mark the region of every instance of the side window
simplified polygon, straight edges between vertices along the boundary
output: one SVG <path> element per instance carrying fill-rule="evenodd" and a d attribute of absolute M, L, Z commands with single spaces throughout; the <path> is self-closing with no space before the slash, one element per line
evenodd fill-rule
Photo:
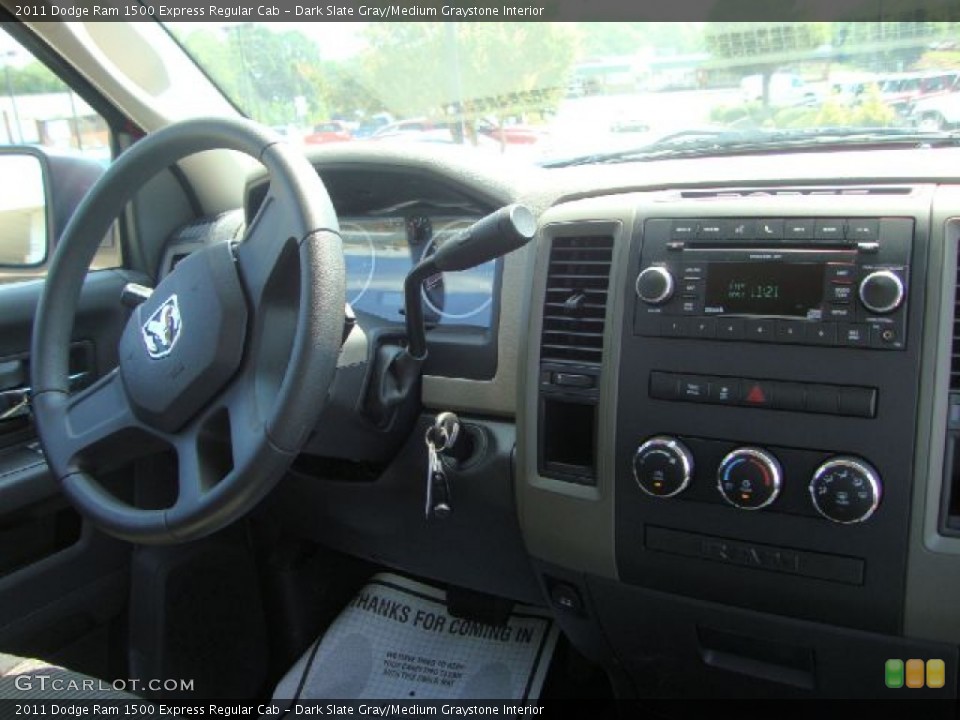
<path fill-rule="evenodd" d="M 86 190 L 111 162 L 111 132 L 105 120 L 62 80 L 5 30 L 0 28 L 0 166 L 0 284 L 44 277 L 59 233 Z M 120 242 L 114 229 L 103 240 L 93 263 L 93 269 L 120 266 Z"/>

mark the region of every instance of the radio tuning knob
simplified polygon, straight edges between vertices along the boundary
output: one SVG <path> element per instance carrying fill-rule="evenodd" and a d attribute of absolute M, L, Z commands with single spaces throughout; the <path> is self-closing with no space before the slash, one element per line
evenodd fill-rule
<path fill-rule="evenodd" d="M 901 305 L 904 295 L 904 286 L 899 276 L 888 270 L 879 270 L 869 274 L 861 281 L 859 289 L 859 296 L 863 305 L 872 312 L 879 314 L 891 313 Z"/>
<path fill-rule="evenodd" d="M 662 266 L 650 266 L 641 271 L 638 276 L 635 285 L 636 293 L 641 300 L 647 304 L 656 305 L 662 304 L 672 297 L 674 290 L 674 281 L 670 272 Z"/>

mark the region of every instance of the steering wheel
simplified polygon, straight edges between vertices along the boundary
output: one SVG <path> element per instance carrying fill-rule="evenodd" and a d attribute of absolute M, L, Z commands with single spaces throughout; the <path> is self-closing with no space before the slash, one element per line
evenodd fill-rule
<path fill-rule="evenodd" d="M 31 356 L 34 415 L 47 463 L 74 506 L 104 532 L 146 545 L 183 542 L 210 534 L 243 516 L 276 484 L 315 427 L 335 371 L 343 327 L 345 294 L 344 263 L 337 217 L 322 182 L 308 160 L 267 129 L 246 120 L 209 118 L 184 121 L 147 135 L 119 157 L 92 188 L 71 219 L 54 254 L 34 322 Z M 214 149 L 236 150 L 262 161 L 270 175 L 269 193 L 239 244 L 221 243 L 203 248 L 183 260 L 130 315 L 119 342 L 119 366 L 82 391 L 70 395 L 68 373 L 72 326 L 83 282 L 98 245 L 129 199 L 153 176 L 188 155 Z M 128 460 L 160 450 L 175 451 L 177 470 L 176 497 L 158 508 L 140 509 L 107 489 L 91 475 L 119 459 Z"/>

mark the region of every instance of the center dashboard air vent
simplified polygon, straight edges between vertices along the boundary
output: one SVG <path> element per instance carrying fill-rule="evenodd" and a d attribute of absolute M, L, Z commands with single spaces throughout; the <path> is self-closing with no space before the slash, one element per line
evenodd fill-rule
<path fill-rule="evenodd" d="M 541 362 L 567 362 L 597 365 L 601 364 L 604 333 L 604 326 L 613 248 L 613 238 L 609 236 L 584 236 L 580 237 L 556 237 L 552 241 L 543 313 L 543 324 L 541 340 Z"/>

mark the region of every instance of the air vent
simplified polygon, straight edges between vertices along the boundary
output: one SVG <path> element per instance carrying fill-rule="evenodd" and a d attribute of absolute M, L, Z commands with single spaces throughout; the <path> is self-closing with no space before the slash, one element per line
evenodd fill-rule
<path fill-rule="evenodd" d="M 585 237 L 559 237 L 552 240 L 544 308 L 541 347 L 541 362 L 567 362 L 600 364 L 602 355 L 604 323 L 614 240 L 608 236 L 589 236 Z"/>
<path fill-rule="evenodd" d="M 954 392 L 960 392 L 960 262 L 958 260 L 954 303 L 952 337 L 952 349 L 950 379 L 950 390 Z"/>
<path fill-rule="evenodd" d="M 782 187 L 770 188 L 743 188 L 716 190 L 704 190 L 680 191 L 680 197 L 684 199 L 723 199 L 769 197 L 822 196 L 852 196 L 881 195 L 885 196 L 896 195 L 909 195 L 912 191 L 910 187 L 890 186 L 882 187 L 820 187 L 786 188 Z"/>

